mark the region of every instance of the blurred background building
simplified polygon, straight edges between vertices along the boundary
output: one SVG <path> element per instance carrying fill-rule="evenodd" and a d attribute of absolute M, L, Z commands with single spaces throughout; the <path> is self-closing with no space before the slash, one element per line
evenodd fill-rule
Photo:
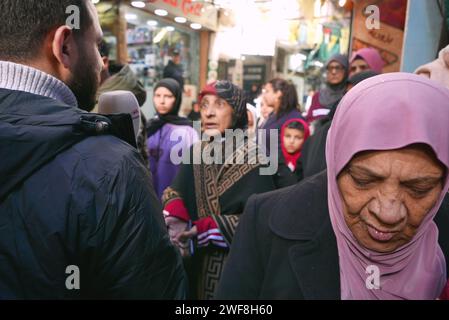
<path fill-rule="evenodd" d="M 162 78 L 164 68 L 175 53 L 179 53 L 184 75 L 184 102 L 181 112 L 184 116 L 189 113 L 192 101 L 196 99 L 198 92 L 207 82 L 219 79 L 230 79 L 250 93 L 251 88 L 259 88 L 272 77 L 282 77 L 293 81 L 303 102 L 311 90 L 317 90 L 324 81 L 323 66 L 327 59 L 335 53 L 351 54 L 355 50 L 368 46 L 378 49 L 386 63 L 384 72 L 403 71 L 413 72 L 416 67 L 435 58 L 438 51 L 448 43 L 447 30 L 449 0 L 217 0 L 149 0 L 139 1 L 117 0 L 93 0 L 97 7 L 106 40 L 112 48 L 110 59 L 121 64 L 129 64 L 143 82 L 150 96 L 142 110 L 148 118 L 154 115 L 151 96 L 153 85 Z M 379 9 L 379 28 L 370 29 L 366 26 L 377 13 L 369 10 L 372 4 Z"/>

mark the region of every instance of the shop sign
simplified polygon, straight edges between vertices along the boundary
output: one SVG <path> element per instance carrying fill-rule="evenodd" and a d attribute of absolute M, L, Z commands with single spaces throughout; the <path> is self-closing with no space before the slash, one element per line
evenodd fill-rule
<path fill-rule="evenodd" d="M 160 9 L 164 9 L 170 14 L 174 16 L 179 16 L 187 18 L 189 22 L 193 22 L 198 23 L 207 28 L 213 31 L 217 31 L 217 21 L 218 13 L 216 8 L 212 5 L 193 1 L 194 0 L 150 0 L 149 6 L 151 10 Z"/>
<path fill-rule="evenodd" d="M 360 0 L 355 2 L 354 9 L 353 37 L 352 42 L 352 53 L 364 47 L 372 47 L 378 50 L 386 64 L 383 70 L 384 73 L 389 72 L 396 72 L 400 70 L 401 59 L 403 47 L 404 29 L 407 6 L 407 0 L 397 0 L 389 2 L 376 0 Z M 371 27 L 373 16 L 380 20 L 376 22 L 376 27 Z M 377 10 L 365 10 L 374 6 Z"/>
<path fill-rule="evenodd" d="M 252 85 L 254 84 L 260 87 L 265 81 L 266 66 L 264 65 L 248 65 L 244 66 L 244 73 L 243 78 L 244 82 L 243 86 L 245 90 L 250 91 Z"/>

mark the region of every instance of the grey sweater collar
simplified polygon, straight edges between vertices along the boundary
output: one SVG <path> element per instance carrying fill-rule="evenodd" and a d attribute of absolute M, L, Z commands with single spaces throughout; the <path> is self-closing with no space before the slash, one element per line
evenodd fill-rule
<path fill-rule="evenodd" d="M 76 98 L 72 91 L 61 81 L 54 77 L 34 68 L 20 64 L 4 61 L 0 61 L 0 88 L 26 92 L 51 98 L 68 105 L 76 107 L 78 106 Z"/>

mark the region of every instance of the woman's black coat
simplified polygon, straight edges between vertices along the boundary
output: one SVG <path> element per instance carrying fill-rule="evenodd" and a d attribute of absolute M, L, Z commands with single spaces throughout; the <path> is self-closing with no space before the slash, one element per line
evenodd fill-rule
<path fill-rule="evenodd" d="M 245 211 L 240 221 L 220 283 L 216 296 L 217 299 L 340 299 L 340 275 L 337 244 L 328 213 L 327 196 L 327 172 L 325 171 L 291 187 L 264 194 L 252 196 L 248 201 Z M 447 196 L 435 218 L 439 231 L 439 242 L 448 264 L 449 258 L 449 202 Z"/>

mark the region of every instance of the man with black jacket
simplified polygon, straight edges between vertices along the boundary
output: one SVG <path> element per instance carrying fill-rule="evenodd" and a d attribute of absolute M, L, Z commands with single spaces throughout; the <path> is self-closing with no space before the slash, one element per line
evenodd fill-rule
<path fill-rule="evenodd" d="M 172 58 L 165 67 L 163 71 L 163 78 L 171 78 L 176 80 L 179 84 L 182 90 L 184 90 L 184 83 L 183 72 L 184 74 L 183 68 L 181 64 L 181 56 L 179 51 L 175 49 L 172 53 Z"/>
<path fill-rule="evenodd" d="M 2 0 L 0 4 L 0 166 L 0 299 L 68 299 L 72 298 L 129 299 L 180 299 L 185 297 L 185 277 L 180 256 L 170 243 L 162 215 L 162 209 L 153 189 L 150 177 L 131 139 L 126 139 L 131 117 L 120 119 L 86 113 L 93 108 L 102 65 L 98 47 L 102 34 L 95 8 L 89 0 Z M 72 12 L 74 21 L 80 17 L 80 28 L 65 25 L 70 17 L 66 12 Z"/>

